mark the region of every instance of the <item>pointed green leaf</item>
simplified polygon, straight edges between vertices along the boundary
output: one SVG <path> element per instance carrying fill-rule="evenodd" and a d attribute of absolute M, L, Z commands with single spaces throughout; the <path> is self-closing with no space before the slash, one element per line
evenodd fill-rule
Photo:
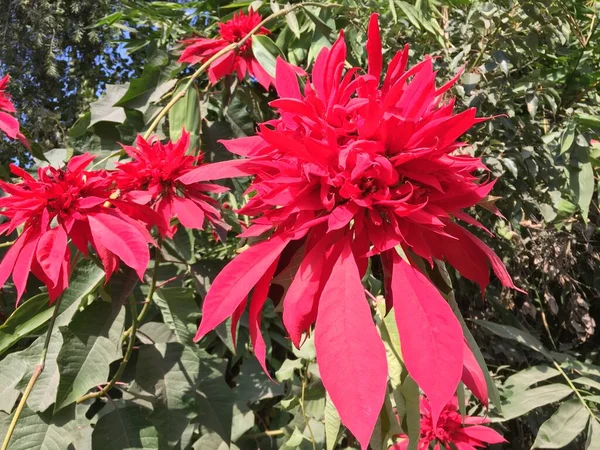
<path fill-rule="evenodd" d="M 502 415 L 505 420 L 509 420 L 523 415 L 536 408 L 550 404 L 561 400 L 573 392 L 570 387 L 564 384 L 556 383 L 527 390 L 509 398 L 507 402 L 502 405 Z"/>
<path fill-rule="evenodd" d="M 127 404 L 126 406 L 117 408 L 101 417 L 95 427 L 92 436 L 92 448 L 97 449 L 124 450 L 151 450 L 159 448 L 156 429 L 148 422 L 147 418 L 151 411 L 138 405 L 132 404 Z"/>
<path fill-rule="evenodd" d="M 572 399 L 560 405 L 557 411 L 546 421 L 542 425 L 539 430 L 535 441 L 532 448 L 556 449 L 564 447 L 576 438 L 585 428 L 590 417 L 588 411 L 578 399 Z"/>
<path fill-rule="evenodd" d="M 200 316 L 200 312 L 194 298 L 193 290 L 184 288 L 175 287 L 173 288 L 162 288 L 157 291 L 154 299 L 155 303 L 159 308 L 163 317 L 164 321 L 175 334 L 179 342 L 185 345 L 191 345 L 197 328 L 197 322 Z"/>

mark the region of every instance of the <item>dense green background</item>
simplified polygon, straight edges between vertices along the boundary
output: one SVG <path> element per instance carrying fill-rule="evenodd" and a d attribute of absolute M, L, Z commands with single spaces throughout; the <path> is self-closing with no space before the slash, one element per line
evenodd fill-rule
<path fill-rule="evenodd" d="M 600 396 L 600 367 L 595 319 L 600 318 L 600 216 L 598 206 L 600 146 L 591 145 L 600 129 L 600 3 L 592 1 L 415 1 L 390 0 L 361 2 L 344 0 L 339 8 L 302 10 L 270 24 L 272 42 L 254 40 L 264 66 L 273 65 L 275 51 L 304 68 L 311 64 L 320 48 L 331 44 L 344 28 L 353 64 L 365 63 L 365 26 L 371 12 L 379 11 L 387 57 L 409 42 L 413 64 L 426 54 L 435 55 L 441 83 L 465 65 L 460 85 L 453 91 L 460 109 L 476 105 L 481 115 L 497 117 L 473 129 L 466 139 L 499 179 L 493 192 L 504 218 L 479 212 L 481 221 L 497 235 L 486 239 L 505 261 L 516 282 L 529 296 L 501 289 L 499 283 L 491 284 L 483 301 L 477 287 L 450 272 L 456 300 L 483 353 L 499 391 L 498 405 L 489 411 L 513 449 L 540 447 L 600 448 L 600 429 L 583 404 L 598 416 Z M 85 449 L 166 448 L 223 449 L 230 439 L 234 449 L 312 449 L 311 433 L 318 448 L 324 448 L 327 423 L 327 448 L 352 448 L 357 444 L 343 432 L 336 438 L 335 415 L 320 383 L 310 342 L 299 352 L 292 350 L 276 311 L 267 308 L 263 329 L 268 330 L 269 362 L 281 384 L 268 381 L 249 350 L 247 329 L 243 319 L 236 350 L 224 326 L 197 345 L 191 343 L 199 315 L 201 300 L 217 270 L 243 245 L 231 234 L 227 244 L 215 244 L 210 234 L 181 231 L 162 253 L 158 283 L 182 275 L 156 292 L 150 314 L 141 328 L 134 357 L 109 400 L 89 401 L 76 406 L 72 401 L 111 377 L 121 357 L 120 334 L 131 318 L 123 303 L 131 288 L 128 272 L 104 288 L 100 269 L 90 263 L 79 266 L 50 346 L 47 368 L 30 398 L 10 448 Z M 88 151 L 105 157 L 144 130 L 191 70 L 177 65 L 178 40 L 193 34 L 214 35 L 216 22 L 251 4 L 210 1 L 171 2 L 64 0 L 0 1 L 0 72 L 12 74 L 11 91 L 27 136 L 36 142 L 30 155 L 17 145 L 0 141 L 0 163 L 16 159 L 33 167 L 46 159 L 56 164 L 73 154 Z M 160 126 L 161 136 L 174 137 L 184 124 L 212 161 L 228 158 L 217 139 L 252 134 L 255 123 L 270 117 L 267 101 L 275 96 L 251 81 L 226 80 L 211 88 L 203 76 Z M 44 294 L 29 299 L 0 328 L 0 437 L 10 420 L 10 414 L 34 367 L 50 314 Z M 14 295 L 9 286 L 0 296 L 0 323 L 14 311 Z M 243 184 L 232 182 L 232 194 L 223 199 L 234 207 L 242 201 Z M 390 424 L 380 423 L 372 446 L 383 448 Z M 285 5 L 254 2 L 264 16 Z M 366 282 L 376 296 L 380 291 L 376 269 Z M 132 292 L 141 303 L 148 287 L 136 284 Z M 27 291 L 33 296 L 39 288 L 33 283 Z M 229 210 L 232 225 L 239 219 Z"/>

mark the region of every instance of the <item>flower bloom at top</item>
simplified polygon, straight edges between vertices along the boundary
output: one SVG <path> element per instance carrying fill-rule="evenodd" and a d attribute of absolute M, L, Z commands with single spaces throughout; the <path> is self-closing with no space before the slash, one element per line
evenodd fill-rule
<path fill-rule="evenodd" d="M 172 237 L 177 228 L 169 224 L 173 218 L 177 217 L 182 225 L 188 228 L 203 229 L 205 218 L 210 222 L 222 228 L 228 228 L 220 219 L 220 214 L 216 207 L 219 203 L 211 198 L 207 193 L 222 193 L 228 189 L 218 185 L 202 183 L 186 185 L 176 180 L 197 167 L 194 163 L 202 161 L 203 154 L 197 157 L 185 155 L 190 143 L 189 134 L 185 131 L 177 142 L 169 142 L 163 145 L 156 137 L 147 142 L 139 135 L 134 146 L 124 146 L 124 150 L 132 158 L 131 162 L 118 164 L 114 175 L 121 195 L 132 202 L 150 206 L 158 215 L 158 228 L 162 236 Z"/>
<path fill-rule="evenodd" d="M 436 426 L 433 422 L 430 403 L 422 396 L 420 403 L 420 433 L 418 445 L 418 450 L 427 450 L 433 442 L 435 450 L 442 448 L 449 450 L 456 448 L 462 450 L 471 450 L 484 447 L 490 444 L 496 444 L 506 442 L 504 438 L 494 430 L 482 425 L 489 423 L 489 419 L 473 416 L 463 416 L 457 411 L 458 403 L 455 397 L 442 411 Z M 409 441 L 406 435 L 399 436 L 405 439 L 391 447 L 390 450 L 407 450 Z"/>
<path fill-rule="evenodd" d="M 242 10 L 235 14 L 232 19 L 226 22 L 218 24 L 219 30 L 219 37 L 215 39 L 205 38 L 196 38 L 184 40 L 183 43 L 187 45 L 180 56 L 179 61 L 191 64 L 203 63 L 230 44 L 238 42 L 260 23 L 262 19 L 261 15 L 250 8 L 247 16 Z M 208 75 L 212 84 L 216 84 L 220 79 L 235 72 L 241 81 L 248 73 L 258 81 L 265 89 L 269 89 L 270 85 L 274 83 L 274 79 L 260 64 L 252 52 L 252 38 L 248 38 L 238 50 L 228 52 L 217 59 L 209 66 Z M 262 26 L 256 34 L 266 35 L 271 32 Z"/>
<path fill-rule="evenodd" d="M 130 216 L 137 210 L 142 218 L 141 206 L 131 205 L 124 201 L 111 199 L 113 181 L 106 171 L 84 171 L 94 157 L 88 153 L 72 158 L 63 170 L 50 167 L 39 168 L 36 179 L 19 167 L 11 165 L 11 172 L 23 180 L 16 185 L 0 181 L 0 186 L 9 196 L 0 198 L 1 214 L 10 220 L 0 226 L 0 234 L 10 234 L 18 227 L 23 226 L 23 230 L 0 262 L 0 286 L 4 285 L 11 273 L 20 300 L 30 272 L 47 286 L 50 300 L 54 301 L 68 286 L 71 254 L 68 245 L 68 238 L 83 255 L 88 255 L 88 245 L 93 248 L 103 264 L 107 281 L 117 268 L 120 261 L 135 270 L 142 279 L 149 260 L 148 243 L 152 241 L 145 225 Z"/>
<path fill-rule="evenodd" d="M 461 380 L 484 402 L 488 402 L 484 376 L 463 336 L 462 328 L 450 306 L 416 264 L 419 257 L 432 264 L 435 259 L 447 262 L 484 289 L 489 282 L 490 265 L 504 286 L 515 287 L 499 257 L 485 244 L 458 223 L 484 227 L 463 211 L 483 200 L 493 188 L 481 159 L 454 152 L 466 145 L 456 140 L 472 126 L 486 119 L 476 119 L 474 107 L 454 115 L 454 100 L 443 99 L 460 74 L 441 87 L 436 87 L 433 60 L 429 57 L 407 70 L 408 47 L 394 55 L 383 75 L 382 47 L 377 14 L 372 15 L 368 30 L 368 71 L 355 68 L 345 70 L 346 46 L 342 35 L 330 49 L 322 49 L 302 92 L 293 68 L 280 59 L 276 68 L 276 86 L 280 99 L 271 102 L 280 117 L 259 126 L 258 135 L 224 142 L 229 151 L 244 158 L 197 168 L 180 179 L 185 183 L 234 176 L 255 176 L 247 192 L 254 194 L 240 212 L 255 217 L 243 236 L 271 235 L 239 255 L 216 277 L 205 299 L 197 340 L 232 315 L 234 328 L 250 294 L 249 325 L 254 351 L 264 367 L 265 349 L 260 330 L 260 313 L 273 278 L 293 261 L 298 270 L 283 296 L 283 322 L 295 346 L 301 345 L 302 335 L 314 325 L 315 348 L 322 381 L 344 423 L 366 449 L 385 396 L 388 372 L 384 346 L 377 332 L 361 281 L 372 256 L 381 260 L 387 306 L 394 309 L 405 367 L 430 400 L 434 424 Z"/>
<path fill-rule="evenodd" d="M 20 131 L 19 123 L 15 117 L 10 114 L 16 113 L 16 111 L 9 96 L 6 92 L 6 90 L 9 80 L 9 75 L 5 75 L 0 81 L 0 130 L 12 139 L 17 139 L 29 149 L 29 143 L 24 135 Z"/>

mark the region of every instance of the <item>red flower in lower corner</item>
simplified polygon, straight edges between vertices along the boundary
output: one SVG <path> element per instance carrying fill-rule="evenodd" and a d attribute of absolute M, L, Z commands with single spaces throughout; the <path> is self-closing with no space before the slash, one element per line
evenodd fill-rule
<path fill-rule="evenodd" d="M 83 255 L 88 255 L 88 245 L 93 248 L 102 262 L 108 279 L 121 261 L 135 270 L 142 279 L 149 260 L 148 245 L 152 240 L 144 224 L 130 217 L 129 210 L 139 210 L 144 207 L 128 204 L 124 200 L 111 200 L 113 181 L 106 171 L 84 171 L 94 158 L 89 153 L 71 158 L 65 169 L 49 167 L 39 168 L 36 179 L 19 167 L 11 165 L 11 172 L 23 180 L 16 185 L 0 181 L 0 188 L 10 195 L 0 198 L 1 214 L 9 220 L 0 226 L 0 234 L 9 234 L 22 225 L 23 230 L 0 262 L 0 286 L 4 285 L 11 274 L 20 300 L 30 272 L 47 286 L 51 301 L 55 300 L 68 286 L 71 254 L 68 245 L 68 238 Z M 128 210 L 127 214 L 122 211 L 121 207 Z"/>
<path fill-rule="evenodd" d="M 232 19 L 226 22 L 219 23 L 219 37 L 214 39 L 206 38 L 196 38 L 184 40 L 183 43 L 187 46 L 183 51 L 178 61 L 192 64 L 203 63 L 230 44 L 238 42 L 262 21 L 261 15 L 250 8 L 247 16 L 242 10 L 235 14 Z M 229 52 L 216 59 L 210 66 L 208 72 L 209 78 L 212 84 L 216 84 L 223 77 L 235 73 L 241 81 L 248 73 L 253 77 L 267 90 L 274 81 L 273 77 L 264 69 L 255 57 L 252 51 L 252 38 L 248 38 L 236 52 Z M 262 27 L 256 34 L 263 35 L 271 33 L 268 29 Z"/>
<path fill-rule="evenodd" d="M 319 52 L 310 78 L 301 90 L 294 68 L 279 58 L 276 68 L 276 88 L 281 98 L 272 102 L 280 117 L 259 126 L 258 135 L 224 142 L 229 151 L 243 158 L 194 169 L 180 179 L 186 184 L 227 177 L 254 176 L 248 191 L 250 199 L 240 212 L 254 217 L 253 224 L 242 236 L 257 237 L 269 233 L 269 237 L 240 254 L 216 277 L 204 301 L 202 321 L 195 339 L 201 338 L 231 315 L 234 330 L 249 298 L 249 329 L 255 353 L 265 368 L 266 347 L 260 332 L 260 313 L 268 296 L 283 303 L 283 322 L 295 346 L 301 346 L 302 336 L 314 325 L 315 348 L 322 381 L 344 423 L 366 449 L 386 394 L 387 370 L 385 348 L 377 332 L 361 281 L 372 257 L 380 259 L 389 310 L 393 305 L 406 369 L 429 398 L 434 424 L 462 380 L 483 402 L 487 402 L 487 390 L 481 370 L 463 336 L 461 325 L 445 299 L 418 266 L 420 258 L 432 265 L 435 259 L 447 262 L 484 289 L 489 282 L 490 265 L 504 286 L 515 287 L 500 258 L 459 222 L 484 228 L 464 210 L 482 202 L 493 188 L 481 159 L 456 151 L 467 144 L 457 141 L 469 128 L 485 119 L 476 118 L 474 107 L 455 115 L 453 101 L 444 95 L 460 76 L 436 88 L 433 61 L 430 57 L 407 70 L 408 47 L 396 54 L 383 74 L 382 47 L 377 15 L 372 15 L 368 30 L 368 70 L 346 69 L 346 46 L 342 35 L 333 46 Z M 280 272 L 293 279 L 290 284 L 281 283 Z"/>
<path fill-rule="evenodd" d="M 135 203 L 150 206 L 158 215 L 158 227 L 161 235 L 171 237 L 177 229 L 171 225 L 171 220 L 177 217 L 180 223 L 187 228 L 203 229 L 205 219 L 216 226 L 227 229 L 227 225 L 221 221 L 220 214 L 217 208 L 218 202 L 210 197 L 208 193 L 222 193 L 228 189 L 218 185 L 205 183 L 185 185 L 176 179 L 198 167 L 195 163 L 202 161 L 202 155 L 196 157 L 186 154 L 190 143 L 189 134 L 185 131 L 177 142 L 170 142 L 163 144 L 155 137 L 147 141 L 138 135 L 135 146 L 124 146 L 124 149 L 133 161 L 118 164 L 115 178 L 122 197 Z"/>
<path fill-rule="evenodd" d="M 20 126 L 18 121 L 12 114 L 17 113 L 9 96 L 6 92 L 6 90 L 9 80 L 9 75 L 7 75 L 0 80 L 0 131 L 4 132 L 10 139 L 18 139 L 22 144 L 28 148 L 31 146 L 25 136 L 20 131 Z"/>
<path fill-rule="evenodd" d="M 462 417 L 458 410 L 458 403 L 455 397 L 442 411 L 436 425 L 433 421 L 431 407 L 426 398 L 422 397 L 420 404 L 421 419 L 420 424 L 420 435 L 418 445 L 418 450 L 427 450 L 433 443 L 435 450 L 442 448 L 449 450 L 455 449 L 462 450 L 471 450 L 484 447 L 490 444 L 496 444 L 506 442 L 500 434 L 491 428 L 483 425 L 491 422 L 487 418 L 472 416 Z M 401 441 L 393 446 L 388 450 L 407 450 L 409 441 L 407 435 L 400 435 Z"/>

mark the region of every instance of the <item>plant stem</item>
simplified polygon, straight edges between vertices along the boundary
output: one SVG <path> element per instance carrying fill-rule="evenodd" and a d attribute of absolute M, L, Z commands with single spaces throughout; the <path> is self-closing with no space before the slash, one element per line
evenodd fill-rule
<path fill-rule="evenodd" d="M 132 324 L 130 330 L 132 330 L 124 356 L 113 378 L 101 390 L 86 394 L 75 401 L 78 404 L 92 398 L 99 398 L 107 395 L 107 394 L 119 380 L 123 373 L 129 361 L 133 350 L 136 337 L 137 324 L 138 322 L 136 305 L 134 295 L 129 295 L 129 301 L 132 319 Z"/>
<path fill-rule="evenodd" d="M 149 309 L 150 304 L 152 300 L 157 284 L 158 270 L 160 263 L 161 248 L 162 240 L 159 238 L 158 240 L 154 258 L 154 264 L 153 271 L 148 293 L 145 301 L 143 306 L 134 323 L 134 324 L 138 324 L 142 322 L 146 315 Z M 133 325 L 123 333 L 123 339 L 125 339 L 130 335 L 135 332 Z"/>
<path fill-rule="evenodd" d="M 15 241 L 7 241 L 9 242 L 0 243 L 0 248 L 9 247 L 13 245 Z"/>
<path fill-rule="evenodd" d="M 46 335 L 40 358 L 28 383 L 21 399 L 18 405 L 2 445 L 1 450 L 7 450 L 12 436 L 16 428 L 17 423 L 29 397 L 39 377 L 42 373 L 45 367 L 45 363 L 52 334 L 62 299 L 62 295 L 58 297 L 55 303 L 52 316 Z"/>
<path fill-rule="evenodd" d="M 557 362 L 557 361 L 553 360 L 553 363 L 556 368 L 561 374 L 567 382 L 569 386 L 573 391 L 592 418 L 594 418 L 598 423 L 600 421 L 592 411 L 584 399 L 581 395 L 579 391 L 574 385 L 568 376 Z"/>
<path fill-rule="evenodd" d="M 148 139 L 155 130 L 162 119 L 167 115 L 170 110 L 185 94 L 190 87 L 194 84 L 195 80 L 207 70 L 213 62 L 228 52 L 237 50 L 241 47 L 255 34 L 268 23 L 279 17 L 284 16 L 297 9 L 309 6 L 314 6 L 324 8 L 342 6 L 338 4 L 311 2 L 304 2 L 289 6 L 274 13 L 264 19 L 257 25 L 245 36 L 239 41 L 226 46 L 203 63 L 190 78 L 182 90 L 175 95 L 171 99 L 160 112 L 148 128 L 144 135 L 144 139 Z"/>
<path fill-rule="evenodd" d="M 306 378 L 304 375 L 302 378 L 302 388 L 300 404 L 302 413 L 306 423 L 307 428 L 311 437 L 311 441 L 313 450 L 316 450 L 316 440 L 309 422 L 309 419 L 306 413 L 304 406 L 305 393 L 306 385 Z"/>

